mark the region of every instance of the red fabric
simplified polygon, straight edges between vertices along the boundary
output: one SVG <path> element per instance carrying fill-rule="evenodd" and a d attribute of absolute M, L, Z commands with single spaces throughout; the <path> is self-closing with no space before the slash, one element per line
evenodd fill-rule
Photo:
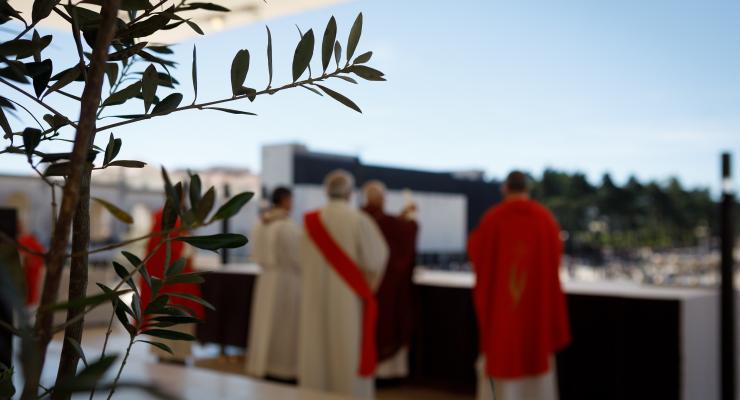
<path fill-rule="evenodd" d="M 163 278 L 165 268 L 166 246 L 162 244 L 157 251 L 146 263 L 146 268 L 151 277 Z M 200 284 L 171 284 L 165 285 L 160 289 L 160 293 L 185 293 L 200 297 L 201 293 Z M 168 303 L 183 306 L 189 309 L 195 317 L 202 319 L 204 316 L 204 310 L 202 305 L 192 301 L 178 297 L 170 296 Z M 143 278 L 144 277 L 140 277 L 139 285 L 141 294 L 141 307 L 144 311 L 151 300 L 151 289 Z M 171 243 L 171 263 L 182 257 L 184 247 L 184 243 L 180 241 L 174 240 Z M 146 250 L 146 255 L 151 254 L 155 247 L 158 246 L 164 237 L 160 236 L 153 236 L 148 239 Z M 154 214 L 152 230 L 152 235 L 161 232 L 162 210 Z M 187 259 L 186 264 L 182 273 L 194 272 L 191 259 Z M 187 233 L 181 232 L 178 236 L 185 236 Z M 169 237 L 176 237 L 176 234 L 171 233 Z M 176 226 L 180 227 L 180 221 L 178 220 Z"/>
<path fill-rule="evenodd" d="M 377 354 L 378 361 L 381 362 L 394 356 L 403 347 L 409 345 L 413 331 L 414 310 L 413 305 L 413 272 L 416 256 L 416 239 L 419 225 L 414 221 L 387 214 L 377 207 L 366 206 L 362 209 L 375 220 L 382 233 L 389 247 L 389 257 L 384 275 L 376 294 L 378 305 L 378 319 L 376 332 Z"/>
<path fill-rule="evenodd" d="M 533 200 L 511 200 L 503 203 L 489 210 L 469 237 L 468 251 L 476 276 L 474 298 L 479 325 L 481 351 L 486 357 L 486 375 L 496 378 L 515 378 L 538 375 L 547 372 L 550 355 L 568 345 L 570 337 L 565 297 L 560 284 L 558 272 L 562 250 L 558 224 L 549 211 Z"/>
<path fill-rule="evenodd" d="M 45 261 L 43 256 L 35 255 L 21 249 L 20 252 L 26 280 L 26 305 L 38 304 L 40 292 L 40 283 L 42 276 Z M 30 234 L 20 235 L 18 242 L 21 246 L 38 253 L 44 253 L 45 249 L 38 241 L 34 235 Z"/>
<path fill-rule="evenodd" d="M 319 211 L 306 213 L 304 219 L 306 231 L 328 263 L 333 269 L 363 302 L 362 331 L 360 362 L 358 372 L 360 376 L 366 377 L 373 376 L 375 371 L 377 360 L 375 333 L 378 312 L 376 300 L 373 292 L 365 279 L 361 269 L 341 248 L 331 236 L 321 221 Z"/>

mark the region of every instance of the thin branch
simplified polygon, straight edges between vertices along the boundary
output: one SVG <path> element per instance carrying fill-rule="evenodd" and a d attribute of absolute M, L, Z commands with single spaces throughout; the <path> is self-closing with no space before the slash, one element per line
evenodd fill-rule
<path fill-rule="evenodd" d="M 202 103 L 189 105 L 177 108 L 167 113 L 153 114 L 144 115 L 140 117 L 114 123 L 97 128 L 97 132 L 103 131 L 137 122 L 171 114 L 177 112 L 194 109 L 203 109 L 210 106 L 243 99 L 250 97 L 246 94 L 223 99 Z M 320 82 L 343 73 L 348 73 L 352 65 L 335 71 L 329 74 L 325 74 L 315 78 L 310 78 L 302 81 L 298 81 L 275 88 L 264 89 L 255 93 L 254 96 L 258 96 L 268 94 L 272 95 L 280 91 L 301 86 Z"/>
<path fill-rule="evenodd" d="M 13 84 L 3 78 L 0 78 L 0 82 L 10 87 L 24 95 L 53 113 L 54 114 L 65 118 L 67 117 L 42 101 L 38 99 L 24 90 Z M 78 128 L 77 124 L 69 120 L 70 125 L 76 128 Z"/>
<path fill-rule="evenodd" d="M 160 0 L 159 2 L 149 9 L 147 10 L 139 16 L 134 19 L 126 25 L 130 26 L 144 18 L 152 13 L 155 9 L 159 7 L 168 1 L 169 0 Z"/>
<path fill-rule="evenodd" d="M 107 400 L 111 400 L 112 397 L 115 391 L 123 370 L 127 362 L 132 347 L 134 343 L 134 337 L 131 337 L 130 341 L 126 350 L 126 352 L 118 371 L 116 376 L 110 388 L 110 391 L 108 395 Z"/>

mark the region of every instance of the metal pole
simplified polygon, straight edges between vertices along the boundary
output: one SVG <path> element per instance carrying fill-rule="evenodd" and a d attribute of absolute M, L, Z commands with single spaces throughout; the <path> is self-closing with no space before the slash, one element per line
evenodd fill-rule
<path fill-rule="evenodd" d="M 229 256 L 228 249 L 222 249 L 221 257 L 222 265 L 228 264 L 229 260 Z M 222 225 L 221 229 L 222 233 L 229 233 L 230 228 L 229 223 L 229 219 L 222 219 Z M 224 184 L 224 198 L 227 199 L 230 197 L 230 188 L 228 184 Z"/>
<path fill-rule="evenodd" d="M 735 202 L 731 177 L 731 157 L 729 153 L 722 153 L 722 197 L 720 209 L 721 262 L 721 294 L 720 298 L 721 322 L 721 395 L 723 400 L 735 400 L 736 392 L 736 385 L 735 381 L 736 373 L 735 338 L 735 305 L 734 282 L 734 262 L 733 255 L 734 241 L 733 210 Z"/>

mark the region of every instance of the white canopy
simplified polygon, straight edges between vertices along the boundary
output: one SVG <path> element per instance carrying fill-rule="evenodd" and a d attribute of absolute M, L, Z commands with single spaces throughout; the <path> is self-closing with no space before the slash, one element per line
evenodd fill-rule
<path fill-rule="evenodd" d="M 241 26 L 263 20 L 301 12 L 307 10 L 324 7 L 346 1 L 347 0 L 210 0 L 202 0 L 200 1 L 214 3 L 230 9 L 229 13 L 200 10 L 187 11 L 181 15 L 190 19 L 201 27 L 206 34 L 228 29 L 232 29 Z M 154 42 L 173 43 L 199 35 L 185 24 L 174 29 L 160 32 L 147 39 Z M 30 19 L 33 0 L 10 0 L 11 5 L 23 13 L 25 19 Z M 42 21 L 42 25 L 48 27 L 56 29 L 68 29 L 68 24 L 60 17 L 54 13 L 49 17 Z M 163 10 L 175 3 L 179 3 L 179 0 L 168 0 L 161 6 Z"/>

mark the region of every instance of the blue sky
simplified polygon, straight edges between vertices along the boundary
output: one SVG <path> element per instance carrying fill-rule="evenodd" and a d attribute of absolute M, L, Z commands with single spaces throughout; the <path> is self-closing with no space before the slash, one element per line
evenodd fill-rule
<path fill-rule="evenodd" d="M 386 72 L 388 82 L 362 82 L 358 87 L 338 80 L 330 85 L 358 103 L 365 113 L 357 114 L 330 99 L 299 89 L 234 105 L 259 114 L 256 118 L 208 112 L 190 112 L 143 123 L 113 132 L 125 140 L 121 157 L 161 162 L 168 167 L 242 166 L 259 170 L 259 147 L 265 143 L 302 142 L 314 149 L 356 154 L 366 162 L 435 170 L 484 169 L 494 179 L 517 167 L 539 174 L 546 167 L 585 172 L 595 181 L 607 170 L 620 182 L 633 173 L 642 179 L 664 179 L 675 175 L 688 185 L 717 187 L 720 151 L 729 149 L 740 159 L 740 2 L 733 0 L 682 1 L 678 0 L 563 1 L 545 2 L 521 1 L 425 1 L 362 0 L 268 21 L 274 35 L 275 83 L 289 82 L 292 54 L 298 39 L 295 23 L 305 30 L 312 27 L 320 38 L 329 16 L 336 15 L 343 42 L 358 11 L 364 12 L 365 26 L 358 51 L 374 50 L 372 65 Z M 181 90 L 190 99 L 190 54 L 194 42 L 198 46 L 200 100 L 223 98 L 230 94 L 229 69 L 234 52 L 242 48 L 250 49 L 252 61 L 247 83 L 260 89 L 266 84 L 265 31 L 262 23 L 185 42 L 177 47 Z M 52 50 L 56 69 L 73 62 L 73 48 L 63 43 Z M 23 159 L 0 160 L 0 172 L 26 172 Z"/>

